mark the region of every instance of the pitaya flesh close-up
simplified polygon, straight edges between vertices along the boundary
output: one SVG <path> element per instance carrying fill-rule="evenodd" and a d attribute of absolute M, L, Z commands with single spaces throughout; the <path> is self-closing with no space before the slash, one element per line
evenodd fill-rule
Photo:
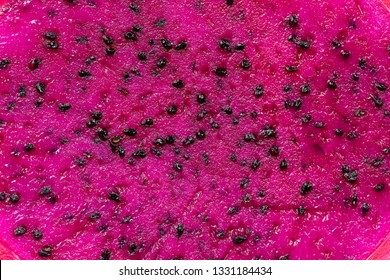
<path fill-rule="evenodd" d="M 176 0 L 1 0 L 0 17 L 0 245 L 0 259 L 268 259 L 350 259 L 389 258 L 390 199 L 390 11 L 386 4 L 378 0 Z"/>

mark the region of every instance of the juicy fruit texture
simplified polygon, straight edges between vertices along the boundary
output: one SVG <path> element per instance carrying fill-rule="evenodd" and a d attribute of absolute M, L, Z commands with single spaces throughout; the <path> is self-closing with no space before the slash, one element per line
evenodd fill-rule
<path fill-rule="evenodd" d="M 341 1 L 258 1 L 190 0 L 168 1 L 58 0 L 44 1 L 32 0 L 4 3 L 0 16 L 0 229 L 2 242 L 23 259 L 360 259 L 368 257 L 390 230 L 390 96 L 390 32 L 388 11 L 380 2 L 351 0 Z"/>

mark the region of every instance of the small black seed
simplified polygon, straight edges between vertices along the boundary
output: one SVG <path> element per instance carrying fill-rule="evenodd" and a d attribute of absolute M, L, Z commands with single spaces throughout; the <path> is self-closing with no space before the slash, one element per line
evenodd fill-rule
<path fill-rule="evenodd" d="M 232 162 L 236 162 L 237 160 L 237 158 L 235 154 L 231 154 L 229 157 Z"/>
<path fill-rule="evenodd" d="M 371 98 L 375 105 L 375 106 L 379 108 L 383 106 L 383 102 L 381 98 L 377 95 L 372 95 Z"/>
<path fill-rule="evenodd" d="M 113 56 L 115 54 L 116 50 L 115 48 L 111 47 L 107 48 L 106 49 L 106 54 L 109 56 Z"/>
<path fill-rule="evenodd" d="M 225 50 L 230 52 L 231 50 L 231 45 L 230 41 L 225 39 L 222 39 L 218 41 L 218 43 L 220 47 L 221 48 Z"/>
<path fill-rule="evenodd" d="M 195 137 L 191 136 L 183 140 L 183 144 L 184 146 L 188 146 L 194 143 L 195 141 Z"/>
<path fill-rule="evenodd" d="M 30 152 L 34 150 L 35 148 L 34 144 L 30 143 L 28 143 L 24 145 L 24 151 L 26 152 Z"/>
<path fill-rule="evenodd" d="M 390 154 L 390 148 L 385 148 L 382 150 L 382 154 L 386 155 Z"/>
<path fill-rule="evenodd" d="M 289 16 L 285 19 L 285 21 L 290 27 L 294 27 L 298 26 L 299 20 L 299 18 L 297 14 L 293 14 Z"/>
<path fill-rule="evenodd" d="M 12 62 L 8 59 L 4 59 L 0 60 L 0 69 L 4 69 L 8 67 L 8 65 Z"/>
<path fill-rule="evenodd" d="M 108 250 L 104 250 L 101 254 L 100 259 L 103 260 L 109 260 L 111 257 L 111 252 Z"/>
<path fill-rule="evenodd" d="M 39 256 L 42 258 L 47 258 L 51 256 L 53 248 L 49 246 L 44 246 L 43 249 L 38 251 Z"/>
<path fill-rule="evenodd" d="M 197 115 L 197 120 L 201 120 L 201 119 L 205 118 L 205 117 L 207 113 L 205 110 L 200 111 Z"/>
<path fill-rule="evenodd" d="M 306 211 L 306 210 L 304 206 L 299 206 L 297 210 L 298 211 L 298 215 L 302 215 L 301 216 L 305 215 Z"/>
<path fill-rule="evenodd" d="M 262 96 L 264 92 L 264 88 L 260 85 L 257 85 L 254 89 L 254 94 L 256 98 L 258 98 Z"/>
<path fill-rule="evenodd" d="M 206 136 L 206 132 L 203 130 L 198 130 L 196 133 L 196 138 L 200 139 L 204 139 Z"/>
<path fill-rule="evenodd" d="M 146 151 L 144 149 L 140 149 L 138 150 L 133 153 L 133 157 L 144 158 L 146 157 Z"/>
<path fill-rule="evenodd" d="M 6 197 L 6 193 L 4 192 L 0 192 L 0 201 L 5 201 Z"/>
<path fill-rule="evenodd" d="M 340 54 L 341 52 L 341 54 L 344 59 L 348 59 L 350 56 L 350 52 L 346 50 L 341 50 Z"/>
<path fill-rule="evenodd" d="M 302 124 L 307 124 L 311 119 L 311 115 L 310 114 L 306 114 L 301 118 Z"/>
<path fill-rule="evenodd" d="M 177 162 L 173 164 L 173 168 L 178 171 L 181 172 L 183 169 L 183 167 L 181 163 Z"/>
<path fill-rule="evenodd" d="M 125 156 L 125 151 L 123 147 L 121 146 L 120 145 L 117 149 L 118 154 L 120 158 L 124 158 Z"/>
<path fill-rule="evenodd" d="M 352 183 L 356 182 L 358 178 L 358 172 L 359 171 L 355 170 L 351 172 L 344 173 L 344 178 L 348 181 L 346 182 Z"/>
<path fill-rule="evenodd" d="M 383 190 L 384 188 L 384 184 L 378 184 L 374 186 L 375 191 L 379 192 Z"/>
<path fill-rule="evenodd" d="M 137 35 L 132 31 L 126 31 L 124 34 L 124 38 L 128 40 L 135 41 L 137 41 Z"/>
<path fill-rule="evenodd" d="M 61 103 L 58 105 L 58 109 L 63 112 L 69 111 L 68 110 L 72 107 L 70 103 Z"/>
<path fill-rule="evenodd" d="M 228 215 L 233 215 L 239 213 L 240 209 L 240 207 L 238 206 L 232 206 L 234 207 L 230 207 L 227 212 Z"/>
<path fill-rule="evenodd" d="M 226 0 L 226 4 L 229 6 L 232 6 L 234 3 L 234 1 L 232 0 Z"/>
<path fill-rule="evenodd" d="M 259 159 L 256 159 L 252 162 L 251 167 L 253 170 L 257 170 L 259 167 L 261 163 Z"/>
<path fill-rule="evenodd" d="M 129 6 L 130 9 L 135 13 L 139 13 L 139 7 L 133 3 L 132 2 Z"/>
<path fill-rule="evenodd" d="M 334 131 L 337 137 L 338 136 L 342 136 L 344 134 L 343 130 L 339 129 L 335 129 L 335 131 Z"/>
<path fill-rule="evenodd" d="M 102 112 L 98 111 L 93 111 L 91 114 L 92 119 L 97 120 L 97 121 L 102 119 L 103 115 Z"/>
<path fill-rule="evenodd" d="M 154 145 L 160 146 L 164 146 L 165 142 L 166 141 L 162 138 L 156 138 L 153 142 Z"/>
<path fill-rule="evenodd" d="M 318 121 L 314 123 L 314 127 L 318 128 L 322 128 L 325 127 L 325 123 L 320 121 Z"/>
<path fill-rule="evenodd" d="M 85 70 L 80 70 L 78 73 L 79 77 L 86 78 L 86 77 L 90 77 L 91 75 L 91 73 L 89 71 Z"/>
<path fill-rule="evenodd" d="M 43 235 L 43 234 L 40 230 L 36 229 L 33 229 L 32 234 L 33 234 L 33 238 L 37 240 L 38 240 L 42 239 Z"/>
<path fill-rule="evenodd" d="M 245 49 L 245 45 L 241 43 L 239 43 L 235 46 L 235 50 L 240 51 L 241 51 Z"/>
<path fill-rule="evenodd" d="M 17 236 L 21 236 L 23 235 L 27 232 L 27 228 L 23 226 L 21 226 L 17 227 L 14 231 L 14 235 Z"/>
<path fill-rule="evenodd" d="M 265 197 L 265 191 L 263 190 L 261 190 L 258 192 L 258 196 L 261 197 Z"/>
<path fill-rule="evenodd" d="M 224 106 L 222 106 L 221 111 L 225 112 L 226 114 L 231 115 L 233 112 L 230 106 L 226 105 Z"/>
<path fill-rule="evenodd" d="M 233 243 L 237 245 L 241 244 L 247 240 L 247 237 L 246 236 L 236 235 L 235 237 L 234 235 L 233 242 Z"/>
<path fill-rule="evenodd" d="M 89 120 L 86 124 L 86 125 L 88 128 L 92 128 L 96 126 L 97 126 L 98 122 L 97 120 L 93 119 L 91 120 Z"/>
<path fill-rule="evenodd" d="M 177 224 L 176 231 L 176 237 L 179 238 L 183 235 L 185 229 L 183 225 L 179 224 L 178 226 Z"/>
<path fill-rule="evenodd" d="M 359 76 L 358 73 L 354 73 L 352 74 L 352 78 L 354 81 L 358 81 L 359 80 Z"/>
<path fill-rule="evenodd" d="M 42 59 L 38 59 L 36 58 L 34 59 L 33 59 L 29 62 L 28 67 L 31 71 L 36 70 L 38 68 L 42 61 L 40 60 Z"/>
<path fill-rule="evenodd" d="M 173 87 L 178 88 L 183 88 L 184 86 L 184 82 L 181 80 L 175 80 L 172 84 Z"/>
<path fill-rule="evenodd" d="M 359 66 L 361 69 L 365 69 L 366 65 L 366 63 L 365 59 L 361 58 L 359 60 Z"/>
<path fill-rule="evenodd" d="M 123 134 L 125 134 L 127 136 L 133 137 L 137 135 L 137 133 L 136 129 L 132 128 L 128 128 L 124 130 L 123 129 Z"/>
<path fill-rule="evenodd" d="M 220 128 L 220 124 L 218 122 L 212 121 L 211 123 L 211 127 L 214 129 L 219 129 Z"/>
<path fill-rule="evenodd" d="M 101 214 L 97 212 L 95 213 L 90 214 L 89 219 L 92 220 L 97 220 L 101 218 Z"/>
<path fill-rule="evenodd" d="M 305 84 L 301 86 L 301 93 L 303 94 L 307 94 L 311 92 L 310 86 L 307 84 Z"/>
<path fill-rule="evenodd" d="M 374 167 L 378 167 L 382 165 L 383 163 L 383 158 L 377 158 L 373 160 L 372 165 Z"/>
<path fill-rule="evenodd" d="M 343 174 L 351 172 L 350 171 L 350 167 L 347 165 L 343 165 L 341 169 L 341 170 Z"/>
<path fill-rule="evenodd" d="M 362 212 L 362 214 L 365 215 L 369 212 L 370 208 L 370 205 L 367 203 L 363 203 L 362 208 L 361 206 Z"/>
<path fill-rule="evenodd" d="M 90 40 L 86 37 L 84 36 L 80 37 L 76 37 L 75 40 L 77 43 L 86 43 Z"/>
<path fill-rule="evenodd" d="M 45 83 L 41 82 L 38 82 L 35 86 L 36 91 L 40 94 L 44 94 L 45 92 L 46 87 Z"/>
<path fill-rule="evenodd" d="M 295 44 L 302 49 L 308 49 L 310 46 L 310 42 L 303 40 L 299 40 L 301 41 L 297 41 Z"/>
<path fill-rule="evenodd" d="M 157 67 L 161 69 L 165 67 L 167 64 L 167 60 L 164 58 L 160 58 L 157 62 Z"/>
<path fill-rule="evenodd" d="M 135 243 L 131 243 L 128 250 L 129 254 L 134 254 L 137 248 L 136 244 Z"/>
<path fill-rule="evenodd" d="M 177 113 L 177 106 L 175 105 L 170 105 L 172 106 L 168 107 L 167 112 L 169 115 L 173 115 Z"/>
<path fill-rule="evenodd" d="M 187 43 L 186 41 L 182 41 L 180 42 L 176 45 L 175 50 L 183 50 L 187 48 Z"/>
<path fill-rule="evenodd" d="M 173 47 L 172 43 L 167 39 L 163 38 L 162 40 L 161 38 L 161 43 L 163 47 L 167 50 L 171 50 Z"/>
<path fill-rule="evenodd" d="M 354 131 L 350 131 L 352 132 L 348 133 L 347 138 L 349 140 L 353 140 L 357 138 L 358 136 Z"/>
<path fill-rule="evenodd" d="M 222 77 L 226 76 L 227 74 L 227 69 L 223 67 L 217 67 L 215 70 L 216 75 Z"/>
<path fill-rule="evenodd" d="M 244 138 L 243 136 L 244 141 L 249 142 L 258 140 L 257 139 L 257 137 L 252 133 L 248 133 L 244 135 Z"/>
<path fill-rule="evenodd" d="M 175 142 L 175 138 L 173 136 L 169 135 L 165 137 L 165 142 L 168 144 L 173 144 Z"/>
<path fill-rule="evenodd" d="M 387 87 L 384 83 L 376 82 L 375 83 L 375 87 L 380 91 L 386 91 Z"/>
<path fill-rule="evenodd" d="M 283 159 L 280 163 L 279 167 L 281 171 L 282 169 L 283 171 L 287 169 L 288 165 L 288 161 L 287 163 L 286 159 Z"/>
<path fill-rule="evenodd" d="M 141 126 L 148 127 L 152 126 L 154 123 L 153 119 L 149 118 L 144 119 L 141 123 Z"/>
<path fill-rule="evenodd" d="M 245 59 L 241 61 L 240 66 L 245 70 L 249 69 L 251 66 L 251 64 L 248 59 Z"/>
<path fill-rule="evenodd" d="M 287 72 L 294 72 L 298 71 L 298 67 L 297 66 L 287 65 L 286 64 L 285 69 Z"/>
<path fill-rule="evenodd" d="M 342 45 L 338 40 L 334 40 L 333 39 L 332 44 L 333 49 L 339 49 Z"/>
<path fill-rule="evenodd" d="M 59 47 L 58 43 L 53 41 L 50 41 L 46 42 L 47 49 L 48 48 L 54 50 L 58 49 Z"/>
<path fill-rule="evenodd" d="M 76 158 L 75 161 L 76 165 L 81 167 L 85 166 L 87 162 L 86 161 L 85 159 L 80 158 Z"/>
<path fill-rule="evenodd" d="M 50 195 L 52 193 L 52 189 L 48 186 L 44 186 L 40 191 L 39 194 L 42 196 Z"/>
<path fill-rule="evenodd" d="M 333 80 L 328 80 L 327 83 L 327 87 L 332 90 L 336 89 L 337 87 L 337 85 L 335 81 Z"/>
<path fill-rule="evenodd" d="M 278 146 L 273 146 L 269 148 L 269 151 L 268 151 L 271 156 L 278 156 L 280 152 L 280 150 Z"/>
<path fill-rule="evenodd" d="M 199 104 L 203 104 L 206 103 L 206 95 L 202 93 L 199 93 L 197 96 L 197 101 Z"/>
<path fill-rule="evenodd" d="M 269 127 L 267 127 L 263 129 L 260 133 L 264 138 L 276 138 L 276 131 L 273 129 Z"/>
<path fill-rule="evenodd" d="M 109 46 L 114 44 L 114 39 L 112 37 L 105 35 L 103 35 L 102 38 L 104 43 Z"/>
<path fill-rule="evenodd" d="M 132 29 L 133 31 L 138 33 L 142 32 L 142 27 L 138 25 L 133 25 Z"/>
<path fill-rule="evenodd" d="M 351 198 L 351 202 L 352 206 L 356 206 L 358 201 L 357 195 L 356 194 L 352 194 Z"/>
<path fill-rule="evenodd" d="M 19 202 L 20 198 L 19 195 L 15 194 L 10 194 L 10 197 L 9 195 L 11 203 L 15 204 Z"/>
<path fill-rule="evenodd" d="M 301 189 L 300 192 L 302 195 L 306 195 L 308 193 L 312 190 L 313 186 L 311 182 L 305 181 L 307 182 L 305 182 L 301 185 Z"/>
<path fill-rule="evenodd" d="M 100 139 L 104 141 L 107 140 L 108 140 L 109 136 L 108 135 L 108 131 L 106 129 L 102 128 L 98 128 L 97 130 L 97 134 Z"/>
<path fill-rule="evenodd" d="M 108 198 L 113 201 L 118 202 L 120 202 L 121 201 L 119 195 L 119 193 L 115 191 L 111 191 L 108 195 Z"/>
<path fill-rule="evenodd" d="M 357 109 L 359 110 L 354 111 L 354 116 L 357 117 L 361 117 L 366 115 L 366 111 L 361 109 Z"/>
<path fill-rule="evenodd" d="M 244 188 L 248 187 L 250 182 L 249 178 L 243 178 L 240 183 L 240 187 L 243 188 Z"/>
<path fill-rule="evenodd" d="M 297 38 L 297 36 L 295 35 L 289 35 L 287 39 L 287 41 L 292 42 L 296 40 Z"/>
<path fill-rule="evenodd" d="M 160 27 L 164 27 L 166 24 L 166 20 L 163 18 L 161 18 L 159 19 L 154 22 L 154 26 Z"/>
<path fill-rule="evenodd" d="M 161 156 L 162 155 L 162 151 L 159 149 L 152 147 L 150 151 L 151 151 L 151 153 L 157 156 Z"/>

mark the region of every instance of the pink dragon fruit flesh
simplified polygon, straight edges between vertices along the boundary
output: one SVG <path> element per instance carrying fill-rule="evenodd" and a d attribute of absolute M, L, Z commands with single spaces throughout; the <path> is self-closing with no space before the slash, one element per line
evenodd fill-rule
<path fill-rule="evenodd" d="M 390 11 L 380 0 L 176 0 L 6 0 L 0 6 L 0 242 L 13 258 L 26 259 L 367 259 L 390 232 Z"/>

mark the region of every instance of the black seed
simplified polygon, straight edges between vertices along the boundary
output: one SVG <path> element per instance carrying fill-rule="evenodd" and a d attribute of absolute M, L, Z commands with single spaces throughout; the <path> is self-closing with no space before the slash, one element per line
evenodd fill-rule
<path fill-rule="evenodd" d="M 251 64 L 248 59 L 244 59 L 240 64 L 241 67 L 245 70 L 249 69 L 251 66 Z"/>
<path fill-rule="evenodd" d="M 106 49 L 106 54 L 109 56 L 113 56 L 115 54 L 116 50 L 115 48 L 111 47 L 107 48 Z"/>
<path fill-rule="evenodd" d="M 244 141 L 249 142 L 258 140 L 257 139 L 257 137 L 252 133 L 248 133 L 244 135 L 244 138 L 243 136 Z"/>
<path fill-rule="evenodd" d="M 297 26 L 299 22 L 299 18 L 297 14 L 293 14 L 289 16 L 288 16 L 285 20 L 287 24 L 291 27 L 295 27 Z"/>
<path fill-rule="evenodd" d="M 301 86 L 301 93 L 303 94 L 307 94 L 311 92 L 310 86 L 307 84 L 305 84 Z"/>
<path fill-rule="evenodd" d="M 34 144 L 30 143 L 28 143 L 24 145 L 24 151 L 26 152 L 30 152 L 34 150 L 35 148 Z"/>
<path fill-rule="evenodd" d="M 98 111 L 93 111 L 91 114 L 92 119 L 97 120 L 97 121 L 102 119 L 103 115 L 102 112 Z"/>
<path fill-rule="evenodd" d="M 170 106 L 167 110 L 167 112 L 169 115 L 173 115 L 177 113 L 177 106 L 175 105 Z"/>
<path fill-rule="evenodd" d="M 346 182 L 352 183 L 356 182 L 358 178 L 358 172 L 357 170 L 353 170 L 355 171 L 345 173 L 343 174 L 344 178 L 348 181 Z"/>
<path fill-rule="evenodd" d="M 287 163 L 286 159 L 283 159 L 280 163 L 279 167 L 281 171 L 282 169 L 283 171 L 287 169 L 288 165 L 288 161 Z"/>
<path fill-rule="evenodd" d="M 157 156 L 161 156 L 162 155 L 162 151 L 159 149 L 152 147 L 151 149 L 151 153 Z"/>
<path fill-rule="evenodd" d="M 186 41 L 183 41 L 179 42 L 175 48 L 175 50 L 183 50 L 187 48 L 187 43 Z"/>
<path fill-rule="evenodd" d="M 347 135 L 347 139 L 349 140 L 353 140 L 357 138 L 359 136 L 353 131 L 352 131 Z"/>
<path fill-rule="evenodd" d="M 104 43 L 109 46 L 114 44 L 114 39 L 112 37 L 105 35 L 103 35 L 102 38 Z"/>
<path fill-rule="evenodd" d="M 133 157 L 144 158 L 146 157 L 146 151 L 144 149 L 140 149 L 138 150 L 133 153 Z"/>
<path fill-rule="evenodd" d="M 232 206 L 234 207 L 230 207 L 227 212 L 227 214 L 232 215 L 239 213 L 240 209 L 240 207 L 238 206 Z"/>
<path fill-rule="evenodd" d="M 383 106 L 383 102 L 381 98 L 377 95 L 372 95 L 371 98 L 375 105 L 375 106 L 379 108 Z"/>
<path fill-rule="evenodd" d="M 230 106 L 226 105 L 222 107 L 221 110 L 222 111 L 229 115 L 231 115 L 233 112 Z"/>
<path fill-rule="evenodd" d="M 350 167 L 347 165 L 343 165 L 341 169 L 341 170 L 343 174 L 351 172 L 350 171 Z"/>
<path fill-rule="evenodd" d="M 51 256 L 53 248 L 50 246 L 44 246 L 42 250 L 38 250 L 40 251 L 38 253 L 41 258 L 47 258 Z"/>
<path fill-rule="evenodd" d="M 359 60 L 359 66 L 361 69 L 365 69 L 366 65 L 366 63 L 365 59 L 361 58 Z"/>
<path fill-rule="evenodd" d="M 58 49 L 59 47 L 58 43 L 53 41 L 50 41 L 46 42 L 47 49 L 48 48 L 54 50 Z"/>
<path fill-rule="evenodd" d="M 384 148 L 382 151 L 383 154 L 386 155 L 390 154 L 390 148 Z"/>
<path fill-rule="evenodd" d="M 295 35 L 289 35 L 287 39 L 287 41 L 292 42 L 296 40 L 297 38 L 297 36 Z"/>
<path fill-rule="evenodd" d="M 176 237 L 179 238 L 183 235 L 185 229 L 183 225 L 179 224 L 178 226 L 177 224 L 176 231 Z"/>
<path fill-rule="evenodd" d="M 222 39 L 218 41 L 218 43 L 220 47 L 221 48 L 225 50 L 230 52 L 231 50 L 231 45 L 230 41 L 225 39 Z"/>
<path fill-rule="evenodd" d="M 165 140 L 162 138 L 156 138 L 153 142 L 153 144 L 159 146 L 163 146 L 165 144 Z"/>
<path fill-rule="evenodd" d="M 90 214 L 89 219 L 92 220 L 97 220 L 101 218 L 101 214 L 97 212 L 95 213 Z"/>
<path fill-rule="evenodd" d="M 334 131 L 337 137 L 338 136 L 342 136 L 344 134 L 343 130 L 339 129 L 335 129 L 335 131 Z"/>
<path fill-rule="evenodd" d="M 100 139 L 104 141 L 107 140 L 108 140 L 109 136 L 108 135 L 108 131 L 106 129 L 102 128 L 98 128 L 97 130 L 97 134 Z"/>
<path fill-rule="evenodd" d="M 198 130 L 196 133 L 196 138 L 200 139 L 204 139 L 206 136 L 206 132 L 203 130 Z"/>
<path fill-rule="evenodd" d="M 235 46 L 235 50 L 240 51 L 241 51 L 245 49 L 245 45 L 241 43 L 239 43 Z"/>
<path fill-rule="evenodd" d="M 40 190 L 39 194 L 42 196 L 50 195 L 52 192 L 51 188 L 49 186 L 45 186 Z"/>
<path fill-rule="evenodd" d="M 256 159 L 252 162 L 251 167 L 253 170 L 257 170 L 261 163 L 259 159 Z"/>
<path fill-rule="evenodd" d="M 373 160 L 372 165 L 374 167 L 378 167 L 382 165 L 383 163 L 383 158 L 377 158 Z"/>
<path fill-rule="evenodd" d="M 233 0 L 226 0 L 226 3 L 228 6 L 232 6 L 234 2 Z"/>
<path fill-rule="evenodd" d="M 344 59 L 348 59 L 350 56 L 350 52 L 346 50 L 341 50 L 340 54 L 341 52 L 341 54 Z"/>
<path fill-rule="evenodd" d="M 18 92 L 17 96 L 20 97 L 25 97 L 27 94 L 26 89 L 24 85 L 21 85 Z"/>
<path fill-rule="evenodd" d="M 206 95 L 202 93 L 199 93 L 197 96 L 197 101 L 199 104 L 203 104 L 206 103 Z"/>
<path fill-rule="evenodd" d="M 35 86 L 36 91 L 40 94 L 44 94 L 45 93 L 45 89 L 46 87 L 45 83 L 41 82 L 38 82 Z"/>
<path fill-rule="evenodd" d="M 148 127 L 152 126 L 154 123 L 153 119 L 149 118 L 144 119 L 141 123 L 141 126 Z"/>
<path fill-rule="evenodd" d="M 276 136 L 276 131 L 273 129 L 269 127 L 265 127 L 260 133 L 264 138 L 275 138 Z"/>
<path fill-rule="evenodd" d="M 69 111 L 68 110 L 72 107 L 70 103 L 60 103 L 58 106 L 59 110 L 63 112 Z"/>
<path fill-rule="evenodd" d="M 20 198 L 19 195 L 15 194 L 10 194 L 10 197 L 9 195 L 11 203 L 15 204 L 19 202 Z"/>
<path fill-rule="evenodd" d="M 384 184 L 378 184 L 374 186 L 375 191 L 379 192 L 383 190 L 384 188 Z"/>
<path fill-rule="evenodd" d="M 226 76 L 227 74 L 227 69 L 223 67 L 217 67 L 215 70 L 216 75 L 222 77 Z"/>
<path fill-rule="evenodd" d="M 27 231 L 26 227 L 22 226 L 17 227 L 14 231 L 14 235 L 16 236 L 20 236 L 24 235 Z"/>
<path fill-rule="evenodd" d="M 6 193 L 5 192 L 1 192 L 0 195 L 0 201 L 5 201 L 6 197 Z"/>
<path fill-rule="evenodd" d="M 299 40 L 301 41 L 297 41 L 295 44 L 302 49 L 308 49 L 310 46 L 310 42 L 303 40 Z"/>
<path fill-rule="evenodd" d="M 135 32 L 140 33 L 142 30 L 141 26 L 137 25 L 133 25 L 132 30 Z"/>
<path fill-rule="evenodd" d="M 76 37 L 75 40 L 77 43 L 86 43 L 90 40 L 86 37 L 84 36 L 80 37 Z"/>
<path fill-rule="evenodd" d="M 172 84 L 173 87 L 178 88 L 183 88 L 184 86 L 184 82 L 181 80 L 175 80 Z"/>
<path fill-rule="evenodd" d="M 302 123 L 304 124 L 308 123 L 311 119 L 311 115 L 309 114 L 305 114 L 301 119 Z"/>
<path fill-rule="evenodd" d="M 85 159 L 80 158 L 76 158 L 75 161 L 76 165 L 80 166 L 81 167 L 85 166 L 87 162 L 86 161 Z"/>
<path fill-rule="evenodd" d="M 37 240 L 39 240 L 43 237 L 43 233 L 39 230 L 37 229 L 33 229 L 32 234 L 33 234 L 33 238 Z"/>
<path fill-rule="evenodd" d="M 333 80 L 328 80 L 327 83 L 327 87 L 332 90 L 336 89 L 337 87 L 337 85 L 335 81 Z"/>
<path fill-rule="evenodd" d="M 332 44 L 333 49 L 339 49 L 342 45 L 338 40 L 334 40 L 333 39 Z"/>
<path fill-rule="evenodd" d="M 319 121 L 314 123 L 314 127 L 318 128 L 322 128 L 325 127 L 325 123 L 323 122 Z"/>
<path fill-rule="evenodd" d="M 250 182 L 249 178 L 243 178 L 240 183 L 240 187 L 243 188 L 244 188 L 248 187 Z"/>
<path fill-rule="evenodd" d="M 173 144 L 175 142 L 175 138 L 173 136 L 169 135 L 167 137 L 166 135 L 165 142 L 168 144 Z"/>
<path fill-rule="evenodd" d="M 361 117 L 366 115 L 366 111 L 361 109 L 359 109 L 355 111 L 354 114 L 355 117 Z"/>
<path fill-rule="evenodd" d="M 109 260 L 111 257 L 111 252 L 108 250 L 104 250 L 101 254 L 100 259 L 103 260 Z"/>
<path fill-rule="evenodd" d="M 4 59 L 0 60 L 0 69 L 4 69 L 8 67 L 8 65 L 12 62 L 8 59 Z"/>
<path fill-rule="evenodd" d="M 207 112 L 204 110 L 200 111 L 197 115 L 197 120 L 201 120 L 202 119 L 206 116 Z"/>
<path fill-rule="evenodd" d="M 136 244 L 135 243 L 131 243 L 129 247 L 128 251 L 130 254 L 134 254 L 137 248 Z"/>
<path fill-rule="evenodd" d="M 161 43 L 163 47 L 167 50 L 171 50 L 173 47 L 172 43 L 167 39 L 163 38 L 162 40 L 161 38 Z"/>
<path fill-rule="evenodd" d="M 301 189 L 300 192 L 302 195 L 306 195 L 308 193 L 312 190 L 313 186 L 311 182 L 305 181 L 307 182 L 305 182 L 301 185 Z"/>
<path fill-rule="evenodd" d="M 96 126 L 98 123 L 98 121 L 94 119 L 90 120 L 86 123 L 86 125 L 88 128 L 92 128 Z"/>
<path fill-rule="evenodd" d="M 147 60 L 147 56 L 145 52 L 143 51 L 139 51 L 141 52 L 138 52 L 137 56 L 140 61 L 145 61 Z"/>
<path fill-rule="evenodd" d="M 260 85 L 257 85 L 254 89 L 254 94 L 256 98 L 258 98 L 262 96 L 264 92 L 264 88 Z"/>
<path fill-rule="evenodd" d="M 137 37 L 135 33 L 132 31 L 126 31 L 124 34 L 124 38 L 128 40 L 137 41 Z"/>
<path fill-rule="evenodd" d="M 29 62 L 28 67 L 31 71 L 36 70 L 39 66 L 41 63 L 41 59 L 40 59 L 34 58 L 36 59 L 33 59 Z M 1 64 L 1 61 L 0 63 Z M 0 67 L 1 69 L 1 66 Z"/>
<path fill-rule="evenodd" d="M 137 135 L 137 133 L 136 129 L 132 128 L 128 128 L 124 130 L 123 131 L 123 135 L 124 133 L 127 137 L 128 136 L 132 137 Z"/>
<path fill-rule="evenodd" d="M 236 162 L 237 160 L 237 158 L 235 154 L 231 154 L 229 157 L 232 162 Z"/>
<path fill-rule="evenodd" d="M 52 204 L 54 204 L 57 200 L 57 198 L 53 196 L 51 196 L 47 198 L 47 201 Z"/>
<path fill-rule="evenodd" d="M 125 151 L 123 147 L 121 146 L 120 145 L 117 149 L 118 154 L 120 158 L 124 158 L 125 156 Z"/>
<path fill-rule="evenodd" d="M 163 18 L 161 18 L 159 19 L 154 22 L 154 26 L 160 27 L 164 27 L 166 24 L 166 20 Z"/>
<path fill-rule="evenodd" d="M 183 167 L 181 163 L 177 162 L 173 164 L 173 168 L 178 171 L 181 172 L 183 169 Z"/>
<path fill-rule="evenodd" d="M 135 13 L 139 13 L 139 7 L 133 3 L 132 2 L 129 6 L 130 9 Z"/>
<path fill-rule="evenodd" d="M 306 212 L 306 210 L 304 206 L 299 206 L 297 210 L 298 211 L 298 215 L 299 215 L 303 216 Z"/>
<path fill-rule="evenodd" d="M 115 191 L 111 191 L 108 195 L 108 198 L 113 201 L 118 202 L 120 202 L 121 201 L 119 195 L 119 193 Z"/>
<path fill-rule="evenodd" d="M 351 198 L 351 202 L 352 206 L 356 206 L 358 201 L 357 195 L 356 194 L 352 194 Z"/>
<path fill-rule="evenodd" d="M 164 58 L 160 58 L 157 62 L 157 67 L 161 69 L 165 67 L 167 64 L 167 60 Z"/>
<path fill-rule="evenodd" d="M 194 143 L 195 141 L 195 137 L 191 136 L 183 140 L 183 144 L 184 146 L 188 146 Z"/>
<path fill-rule="evenodd" d="M 375 83 L 375 87 L 380 91 L 386 91 L 387 87 L 384 83 L 376 82 Z"/>
<path fill-rule="evenodd" d="M 237 245 L 241 244 L 247 240 L 247 237 L 246 236 L 236 235 L 235 237 L 234 235 L 233 242 L 233 243 Z"/>
<path fill-rule="evenodd" d="M 354 81 L 358 81 L 359 80 L 359 76 L 358 73 L 354 73 L 352 74 L 352 78 Z"/>
<path fill-rule="evenodd" d="M 362 212 L 362 214 L 365 215 L 369 212 L 370 208 L 370 205 L 367 203 L 363 203 L 362 208 L 361 206 Z"/>
<path fill-rule="evenodd" d="M 286 71 L 289 72 L 294 72 L 298 71 L 298 67 L 296 66 L 286 65 L 285 68 Z"/>
<path fill-rule="evenodd" d="M 269 148 L 269 151 L 268 151 L 271 156 L 278 156 L 280 152 L 280 150 L 278 146 L 273 146 Z"/>
<path fill-rule="evenodd" d="M 91 75 L 92 74 L 88 71 L 86 70 L 81 70 L 77 73 L 80 75 L 78 76 L 83 78 L 87 77 L 90 77 Z"/>

